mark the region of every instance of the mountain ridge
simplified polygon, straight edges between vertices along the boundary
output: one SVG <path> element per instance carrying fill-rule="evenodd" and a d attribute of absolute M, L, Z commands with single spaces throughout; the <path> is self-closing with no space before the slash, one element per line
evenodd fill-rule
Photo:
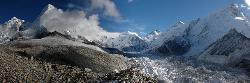
<path fill-rule="evenodd" d="M 161 38 L 152 42 L 156 42 L 153 49 L 151 50 L 157 50 L 154 48 L 159 48 L 165 44 L 160 42 L 165 41 L 169 41 L 179 37 L 183 37 L 183 39 L 187 39 L 188 43 L 189 41 L 191 46 L 190 49 L 183 55 L 186 56 L 193 56 L 197 55 L 201 52 L 207 47 L 211 44 L 215 42 L 217 40 L 223 37 L 226 33 L 230 31 L 230 29 L 235 29 L 239 32 L 243 34 L 248 37 L 250 37 L 250 28 L 249 23 L 247 18 L 241 10 L 238 4 L 233 4 L 229 6 L 228 6 L 225 8 L 214 13 L 209 14 L 207 17 L 199 18 L 196 20 L 192 21 L 188 23 L 182 24 L 176 23 L 179 25 L 174 25 L 174 27 L 172 27 L 166 32 L 160 35 Z M 245 20 L 241 20 L 235 18 L 239 18 L 240 17 Z"/>

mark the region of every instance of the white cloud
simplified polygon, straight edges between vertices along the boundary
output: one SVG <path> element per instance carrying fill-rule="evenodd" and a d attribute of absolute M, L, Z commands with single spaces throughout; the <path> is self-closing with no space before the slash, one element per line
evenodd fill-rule
<path fill-rule="evenodd" d="M 115 4 L 112 0 L 91 0 L 91 8 L 94 9 L 103 9 L 104 11 L 104 13 L 105 15 L 117 18 L 120 18 L 120 14 Z"/>
<path fill-rule="evenodd" d="M 83 36 L 90 40 L 95 40 L 100 38 L 102 34 L 103 35 L 107 34 L 109 33 L 104 30 L 99 25 L 99 20 L 98 15 L 96 15 L 86 16 L 85 12 L 81 11 L 63 11 L 59 9 L 55 8 L 48 11 L 41 16 L 39 20 L 40 26 L 43 26 L 48 29 L 48 31 L 52 32 L 53 31 L 57 31 L 61 33 L 68 34 L 74 37 L 79 36 L 77 35 Z"/>

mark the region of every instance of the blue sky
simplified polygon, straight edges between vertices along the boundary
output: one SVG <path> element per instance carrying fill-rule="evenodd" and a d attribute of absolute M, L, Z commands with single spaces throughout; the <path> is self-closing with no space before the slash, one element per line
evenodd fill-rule
<path fill-rule="evenodd" d="M 116 2 L 121 13 L 124 18 L 133 22 L 127 24 L 137 25 L 140 28 L 134 28 L 134 26 L 125 25 L 120 27 L 121 29 L 119 30 L 126 30 L 131 28 L 135 30 L 136 31 L 149 32 L 155 29 L 159 29 L 162 31 L 176 23 L 176 22 L 180 20 L 185 22 L 188 21 L 195 19 L 199 17 L 203 17 L 207 15 L 212 12 L 215 12 L 228 5 L 232 3 L 234 3 L 238 1 L 239 0 L 134 0 L 134 1 L 130 3 L 125 3 L 128 1 L 124 0 L 118 0 L 114 1 Z M 114 30 L 122 24 L 118 24 L 117 23 L 112 24 L 107 23 L 102 25 L 109 26 L 107 27 L 111 29 L 109 30 Z M 114 26 L 116 24 L 118 25 Z M 143 28 L 145 29 L 140 29 Z"/>
<path fill-rule="evenodd" d="M 130 0 L 133 2 L 129 2 L 129 0 L 113 0 L 120 14 L 122 19 L 118 21 L 108 17 L 100 15 L 100 24 L 105 30 L 113 32 L 122 32 L 126 31 L 145 32 L 147 33 L 153 30 L 158 29 L 162 31 L 167 30 L 167 28 L 175 23 L 180 20 L 186 22 L 195 19 L 199 17 L 203 17 L 209 14 L 209 13 L 217 11 L 226 6 L 232 3 L 238 2 L 240 0 Z M 0 24 L 8 20 L 14 16 L 25 20 L 31 22 L 39 15 L 43 8 L 45 6 L 50 3 L 57 7 L 57 8 L 61 8 L 65 10 L 68 9 L 68 3 L 76 4 L 84 9 L 90 3 L 87 3 L 87 0 L 0 0 Z"/>

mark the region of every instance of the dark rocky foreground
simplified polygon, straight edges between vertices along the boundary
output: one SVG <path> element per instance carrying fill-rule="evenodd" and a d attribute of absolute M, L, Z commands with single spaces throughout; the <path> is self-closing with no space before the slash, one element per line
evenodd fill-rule
<path fill-rule="evenodd" d="M 128 60 L 124 57 L 119 55 L 112 55 L 93 50 L 85 47 L 76 46 L 54 45 L 49 46 L 43 45 L 38 45 L 18 43 L 11 43 L 13 44 L 0 45 L 0 81 L 4 83 L 7 82 L 28 82 L 35 83 L 33 82 L 52 83 L 69 83 L 82 82 L 82 83 L 111 82 L 156 82 L 156 80 L 152 78 L 146 76 L 140 73 L 136 70 L 131 68 L 130 69 L 131 65 Z"/>

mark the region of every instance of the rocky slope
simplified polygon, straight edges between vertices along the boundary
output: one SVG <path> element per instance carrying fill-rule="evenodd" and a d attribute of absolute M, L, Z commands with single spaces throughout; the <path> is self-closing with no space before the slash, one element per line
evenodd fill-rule
<path fill-rule="evenodd" d="M 140 82 L 153 82 L 157 81 L 149 77 L 143 75 L 130 69 L 122 70 L 120 74 L 119 68 L 126 67 L 126 64 L 122 64 L 124 59 L 121 60 L 119 56 L 113 55 L 103 54 L 87 48 L 68 46 L 32 46 L 24 45 L 18 44 L 20 45 L 16 45 L 10 44 L 12 45 L 0 45 L 0 63 L 1 61 L 0 68 L 0 81 L 5 83 L 6 82 L 44 82 L 48 83 L 59 82 L 77 82 L 86 83 L 109 82 L 139 82 L 139 81 L 133 79 L 140 79 Z M 37 54 L 39 50 L 42 54 Z M 82 51 L 77 54 L 76 50 L 77 51 Z M 80 61 L 82 63 L 75 63 Z M 91 53 L 92 51 L 97 54 Z M 66 51 L 70 49 L 72 51 Z M 111 74 L 106 74 L 109 72 Z"/>
<path fill-rule="evenodd" d="M 114 71 L 124 70 L 125 69 L 130 68 L 129 64 L 126 58 L 125 58 L 120 55 L 112 55 L 105 53 L 104 53 L 81 46 L 77 46 L 57 45 L 43 45 L 35 44 L 31 42 L 27 43 L 17 42 L 9 44 L 11 48 L 8 50 L 13 50 L 13 53 L 17 53 L 21 54 L 21 56 L 33 57 L 33 58 L 44 61 L 54 63 L 59 63 L 67 65 L 72 65 L 81 67 L 85 68 L 89 68 L 96 72 L 101 73 L 108 73 Z"/>

